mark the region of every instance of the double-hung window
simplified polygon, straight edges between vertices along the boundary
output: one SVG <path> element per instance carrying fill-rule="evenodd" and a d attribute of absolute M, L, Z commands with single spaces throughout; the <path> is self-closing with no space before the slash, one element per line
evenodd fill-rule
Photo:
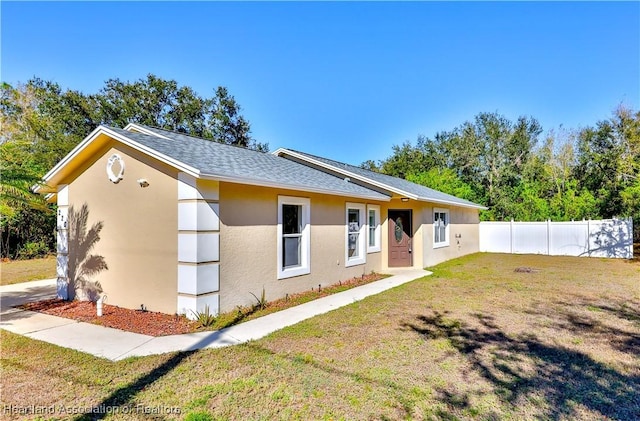
<path fill-rule="evenodd" d="M 434 235 L 434 248 L 448 246 L 449 244 L 449 210 L 446 209 L 434 208 L 434 223 L 433 227 Z"/>
<path fill-rule="evenodd" d="M 367 253 L 379 252 L 381 249 L 381 237 L 380 214 L 380 205 L 367 205 L 368 231 Z"/>
<path fill-rule="evenodd" d="M 302 275 L 310 273 L 310 199 L 304 198 L 285 196 L 278 196 L 278 224 L 277 228 L 278 242 L 277 247 L 278 251 L 277 255 L 278 261 L 278 279 L 282 279 L 290 277 Z"/>
<path fill-rule="evenodd" d="M 352 266 L 366 263 L 366 228 L 367 224 L 365 218 L 365 204 L 347 203 L 346 208 L 346 247 L 345 266 Z"/>

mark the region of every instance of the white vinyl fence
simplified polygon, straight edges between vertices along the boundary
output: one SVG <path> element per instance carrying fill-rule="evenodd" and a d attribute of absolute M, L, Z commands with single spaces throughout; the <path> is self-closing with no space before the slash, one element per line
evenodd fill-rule
<path fill-rule="evenodd" d="M 633 258 L 633 227 L 632 218 L 624 219 L 589 220 L 565 222 L 481 222 L 479 228 L 480 251 L 487 252 L 522 254 L 537 254 L 579 256 L 620 258 Z"/>

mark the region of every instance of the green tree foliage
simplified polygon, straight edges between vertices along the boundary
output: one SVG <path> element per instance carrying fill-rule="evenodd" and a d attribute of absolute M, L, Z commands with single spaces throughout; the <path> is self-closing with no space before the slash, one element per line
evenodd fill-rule
<path fill-rule="evenodd" d="M 27 244 L 52 244 L 55 216 L 41 198 L 30 191 L 31 187 L 39 182 L 43 175 L 65 156 L 85 137 L 100 124 L 122 127 L 131 122 L 162 128 L 232 145 L 268 152 L 268 145 L 258 142 L 251 137 L 250 124 L 242 115 L 240 106 L 226 88 L 218 87 L 210 98 L 198 96 L 190 87 L 180 86 L 175 80 L 166 80 L 150 74 L 145 78 L 132 82 L 109 79 L 97 93 L 89 94 L 63 88 L 57 83 L 36 78 L 14 87 L 4 82 L 0 87 L 0 157 L 2 161 L 0 177 L 0 199 L 2 239 L 2 257 L 16 257 Z M 37 217 L 46 221 L 46 239 L 21 225 L 27 223 L 27 216 L 34 218 L 33 212 L 44 212 Z"/>
<path fill-rule="evenodd" d="M 578 140 L 579 156 L 578 163 L 575 169 L 575 176 L 579 181 L 580 185 L 594 193 L 598 204 L 598 210 L 601 215 L 614 216 L 630 215 L 635 211 L 630 206 L 629 200 L 625 201 L 623 197 L 629 197 L 629 190 L 623 196 L 622 192 L 634 186 L 640 177 L 640 112 L 633 112 L 623 107 L 618 107 L 611 119 L 598 122 L 596 126 L 583 129 L 579 134 Z"/>
<path fill-rule="evenodd" d="M 241 114 L 241 107 L 225 87 L 218 86 L 213 97 L 205 98 L 198 95 L 190 87 L 180 86 L 173 80 L 165 80 L 149 73 L 146 79 L 142 79 L 132 82 L 124 82 L 117 79 L 108 80 L 98 94 L 89 97 L 89 102 L 95 102 L 97 107 L 97 115 L 100 123 L 119 127 L 123 127 L 132 122 L 178 132 L 227 144 L 263 151 L 268 151 L 268 145 L 256 142 L 251 136 L 250 124 Z"/>
<path fill-rule="evenodd" d="M 496 113 L 480 113 L 471 121 L 466 122 L 450 131 L 438 132 L 432 140 L 421 135 L 415 145 L 408 142 L 393 147 L 391 156 L 378 164 L 368 162 L 361 164 L 367 168 L 375 168 L 386 174 L 402 177 L 429 187 L 486 205 L 490 209 L 481 213 L 482 220 L 565 220 L 633 216 L 636 229 L 636 238 L 640 237 L 640 113 L 619 106 L 610 119 L 597 122 L 595 126 L 575 131 L 568 130 L 550 131 L 544 139 L 540 138 L 542 127 L 535 119 L 523 116 L 513 122 Z"/>
<path fill-rule="evenodd" d="M 44 164 L 39 161 L 39 154 L 34 145 L 40 131 L 45 131 L 50 122 L 41 119 L 35 109 L 37 99 L 33 89 L 22 85 L 15 89 L 4 83 L 0 88 L 0 225 L 2 256 L 24 256 L 33 257 L 45 253 L 54 246 L 54 237 L 55 217 L 52 207 L 47 205 L 42 197 L 33 193 L 30 188 L 39 183 L 44 169 Z"/>
<path fill-rule="evenodd" d="M 449 168 L 440 168 L 435 167 L 417 174 L 409 174 L 406 180 L 449 194 L 468 200 L 473 201 L 477 200 L 475 192 L 473 188 L 459 177 L 456 172 Z"/>

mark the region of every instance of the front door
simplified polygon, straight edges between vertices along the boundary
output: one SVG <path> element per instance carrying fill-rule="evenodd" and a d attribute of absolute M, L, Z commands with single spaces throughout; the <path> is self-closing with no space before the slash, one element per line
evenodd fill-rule
<path fill-rule="evenodd" d="M 389 210 L 388 215 L 388 224 L 389 228 L 388 243 L 389 248 L 388 267 L 408 267 L 412 266 L 411 210 Z"/>

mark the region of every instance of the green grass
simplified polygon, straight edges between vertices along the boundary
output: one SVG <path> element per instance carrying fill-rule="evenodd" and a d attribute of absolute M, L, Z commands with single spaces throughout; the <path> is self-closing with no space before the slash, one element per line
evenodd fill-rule
<path fill-rule="evenodd" d="M 7 285 L 29 281 L 53 278 L 56 276 L 56 259 L 54 255 L 49 257 L 26 260 L 2 261 L 1 266 L 0 285 Z"/>
<path fill-rule="evenodd" d="M 2 331 L 0 407 L 32 405 L 78 407 L 101 405 L 135 408 L 167 408 L 180 411 L 159 418 L 174 419 L 228 419 L 334 419 L 638 419 L 640 412 L 640 263 L 605 259 L 477 254 L 436 266 L 433 275 L 278 331 L 264 339 L 231 348 L 128 359 L 115 363 Z M 514 268 L 524 266 L 540 269 L 534 273 L 515 273 Z M 111 414 L 108 419 L 131 419 L 131 414 Z M 138 419 L 154 418 L 140 413 Z"/>

